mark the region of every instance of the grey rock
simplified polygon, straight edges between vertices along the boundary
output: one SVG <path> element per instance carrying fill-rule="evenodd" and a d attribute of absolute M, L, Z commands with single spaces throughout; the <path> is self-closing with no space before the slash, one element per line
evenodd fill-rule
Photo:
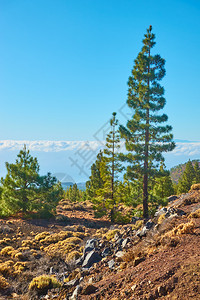
<path fill-rule="evenodd" d="M 124 239 L 122 243 L 122 248 L 125 248 L 130 241 L 130 238 L 128 237 Z"/>
<path fill-rule="evenodd" d="M 168 202 L 174 201 L 175 200 L 179 198 L 180 197 L 175 196 L 177 195 L 174 195 L 170 196 L 167 198 Z"/>
<path fill-rule="evenodd" d="M 87 240 L 85 247 L 85 248 L 89 247 L 93 249 L 96 247 L 97 247 L 98 242 L 97 239 L 91 239 Z"/>
<path fill-rule="evenodd" d="M 120 251 L 116 252 L 115 256 L 119 258 L 123 257 L 124 256 L 124 252 L 123 251 Z"/>
<path fill-rule="evenodd" d="M 78 298 L 78 294 L 81 292 L 82 288 L 80 285 L 77 285 L 77 286 L 74 291 L 71 297 L 70 296 L 70 300 L 76 300 Z"/>
<path fill-rule="evenodd" d="M 103 251 L 102 254 L 103 257 L 105 257 L 109 255 L 111 251 L 110 250 L 107 246 Z"/>
<path fill-rule="evenodd" d="M 121 246 L 123 242 L 123 240 L 124 239 L 120 238 L 116 240 L 116 245 L 120 245 Z"/>
<path fill-rule="evenodd" d="M 167 208 L 165 207 L 162 208 L 156 211 L 155 215 L 153 216 L 157 217 L 167 212 Z"/>
<path fill-rule="evenodd" d="M 148 230 L 152 228 L 155 224 L 155 223 L 150 220 L 145 224 L 146 229 Z"/>
<path fill-rule="evenodd" d="M 82 265 L 83 261 L 84 261 L 85 255 L 83 255 L 75 261 L 75 265 L 78 266 Z"/>
<path fill-rule="evenodd" d="M 93 250 L 94 251 L 89 252 L 86 256 L 83 262 L 82 267 L 85 268 L 90 268 L 93 264 L 98 262 L 101 261 L 102 258 L 101 257 L 98 253 L 99 252 L 97 252 Z"/>
<path fill-rule="evenodd" d="M 150 220 L 143 226 L 143 227 L 142 229 L 137 231 L 136 234 L 136 236 L 141 237 L 139 238 L 145 237 L 147 233 L 155 224 L 155 223 Z"/>
<path fill-rule="evenodd" d="M 71 287 L 76 286 L 79 284 L 79 279 L 76 278 L 64 284 L 63 286 L 67 287 Z"/>
<path fill-rule="evenodd" d="M 113 269 L 115 265 L 115 261 L 113 259 L 109 261 L 108 264 L 109 268 L 112 269 Z"/>

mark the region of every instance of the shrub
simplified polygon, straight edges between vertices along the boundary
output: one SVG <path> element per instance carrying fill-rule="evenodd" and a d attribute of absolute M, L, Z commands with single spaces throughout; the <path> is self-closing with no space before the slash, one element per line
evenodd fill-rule
<path fill-rule="evenodd" d="M 48 232 L 43 232 L 41 233 L 40 233 L 35 236 L 35 240 L 40 241 L 40 240 L 45 238 L 47 236 L 51 234 Z"/>
<path fill-rule="evenodd" d="M 113 229 L 115 230 L 110 230 L 106 233 L 104 234 L 104 238 L 105 236 L 108 241 L 109 241 L 113 239 L 116 233 L 119 233 L 119 230 L 117 229 Z"/>
<path fill-rule="evenodd" d="M 61 283 L 53 276 L 46 275 L 42 275 L 38 277 L 36 277 L 34 278 L 29 285 L 29 291 L 37 290 L 38 294 L 46 294 L 48 290 L 48 289 L 57 288 L 61 286 Z"/>
<path fill-rule="evenodd" d="M 189 218 L 200 218 L 200 209 L 196 210 L 196 211 L 191 213 L 188 217 Z"/>
<path fill-rule="evenodd" d="M 9 284 L 5 278 L 1 275 L 0 276 L 0 291 L 4 290 L 9 287 Z"/>
<path fill-rule="evenodd" d="M 200 183 L 196 183 L 198 184 L 193 184 L 191 187 L 190 191 L 199 190 L 200 190 Z"/>
<path fill-rule="evenodd" d="M 71 252 L 67 255 L 66 260 L 66 262 L 70 262 L 71 261 L 79 258 L 82 254 L 78 251 L 76 251 L 76 250 Z"/>
<path fill-rule="evenodd" d="M 179 239 L 175 237 L 178 237 L 183 234 L 189 234 L 194 232 L 195 224 L 193 221 L 191 221 L 187 223 L 183 223 L 177 226 L 171 230 L 167 232 L 161 237 L 160 242 L 162 245 L 166 244 L 172 246 L 176 245 L 179 241 Z"/>
<path fill-rule="evenodd" d="M 45 238 L 40 240 L 40 243 L 45 244 L 49 245 L 47 244 L 57 243 L 57 242 L 65 239 L 72 236 L 72 233 L 69 231 L 59 231 L 61 232 L 50 235 L 46 236 Z"/>
<path fill-rule="evenodd" d="M 13 273 L 13 266 L 14 262 L 11 260 L 7 261 L 3 263 L 0 263 L 0 273 L 4 275 L 5 276 L 9 275 Z"/>
<path fill-rule="evenodd" d="M 139 220 L 137 221 L 136 222 L 133 226 L 132 224 L 132 230 L 136 230 L 140 229 L 143 225 L 143 220 Z"/>
<path fill-rule="evenodd" d="M 165 219 L 165 214 L 161 214 L 158 219 L 157 224 L 160 224 L 158 225 L 162 224 L 162 223 Z"/>
<path fill-rule="evenodd" d="M 11 256 L 11 254 L 16 250 L 11 246 L 7 246 L 5 247 L 1 250 L 0 254 L 4 256 Z"/>

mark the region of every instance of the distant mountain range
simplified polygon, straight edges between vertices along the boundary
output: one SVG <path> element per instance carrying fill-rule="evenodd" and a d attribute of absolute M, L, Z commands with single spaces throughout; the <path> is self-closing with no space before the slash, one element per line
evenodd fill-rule
<path fill-rule="evenodd" d="M 62 186 L 64 190 L 68 190 L 66 189 L 69 188 L 69 187 L 74 185 L 74 182 L 61 182 Z M 77 185 L 78 189 L 84 191 L 86 188 L 86 183 L 84 182 L 81 182 L 77 183 Z"/>

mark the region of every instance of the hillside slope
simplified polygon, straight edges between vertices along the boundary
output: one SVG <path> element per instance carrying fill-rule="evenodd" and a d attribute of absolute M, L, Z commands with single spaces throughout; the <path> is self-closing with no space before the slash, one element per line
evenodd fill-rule
<path fill-rule="evenodd" d="M 193 190 L 187 194 L 172 198 L 167 207 L 158 210 L 155 217 L 144 225 L 142 220 L 135 218 L 132 224 L 124 225 L 111 225 L 107 219 L 94 219 L 92 208 L 90 203 L 70 205 L 65 201 L 61 201 L 58 210 L 57 220 L 47 221 L 39 220 L 31 221 L 18 219 L 0 220 L 0 299 L 19 299 L 23 300 L 34 299 L 55 299 L 60 300 L 69 299 L 110 299 L 114 300 L 129 299 L 147 300 L 154 299 L 200 299 L 200 190 Z M 57 287 L 51 283 L 52 278 L 58 282 Z M 29 288 L 31 280 L 35 280 L 33 285 Z"/>

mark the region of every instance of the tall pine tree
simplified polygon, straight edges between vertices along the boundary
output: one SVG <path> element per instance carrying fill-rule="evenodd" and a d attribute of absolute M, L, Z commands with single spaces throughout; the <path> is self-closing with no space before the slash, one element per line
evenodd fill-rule
<path fill-rule="evenodd" d="M 106 139 L 106 143 L 104 151 L 104 158 L 103 158 L 107 166 L 107 180 L 106 184 L 107 186 L 110 190 L 111 210 L 110 217 L 111 215 L 111 221 L 114 221 L 114 213 L 116 202 L 116 198 L 115 194 L 116 190 L 115 185 L 116 185 L 116 181 L 118 177 L 118 173 L 122 171 L 123 169 L 119 160 L 119 156 L 118 151 L 120 147 L 120 135 L 119 131 L 116 127 L 118 126 L 118 121 L 116 118 L 116 113 L 114 112 L 112 117 L 110 121 L 111 130 L 107 135 Z"/>
<path fill-rule="evenodd" d="M 159 55 L 152 55 L 152 49 L 155 44 L 155 36 L 152 32 L 152 26 L 150 26 L 145 35 L 143 41 L 143 46 L 137 57 L 130 77 L 128 81 L 128 95 L 127 104 L 133 111 L 132 119 L 128 121 L 126 127 L 120 126 L 121 135 L 125 140 L 126 149 L 130 152 L 126 155 L 124 155 L 122 159 L 130 164 L 128 170 L 128 177 L 132 180 L 141 180 L 142 176 L 143 202 L 143 217 L 148 219 L 148 197 L 149 193 L 148 186 L 150 176 L 154 176 L 158 167 L 159 162 L 164 161 L 162 153 L 173 150 L 176 144 L 172 141 L 173 137 L 171 133 L 172 127 L 165 123 L 168 119 L 167 114 L 158 114 L 158 112 L 164 108 L 166 101 L 164 97 L 164 89 L 159 83 L 165 75 L 165 60 Z"/>

